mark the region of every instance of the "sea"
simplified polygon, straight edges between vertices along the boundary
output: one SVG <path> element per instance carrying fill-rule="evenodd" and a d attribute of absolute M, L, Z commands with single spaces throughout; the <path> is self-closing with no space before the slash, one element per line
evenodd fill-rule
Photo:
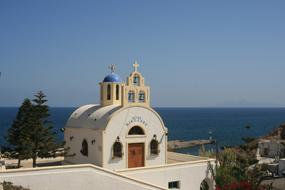
<path fill-rule="evenodd" d="M 268 133 L 285 122 L 285 108 L 154 108 L 161 116 L 163 118 L 165 125 L 168 129 L 168 140 L 190 140 L 209 139 L 210 137 L 216 141 L 219 147 L 230 146 L 235 146 L 243 144 L 242 138 L 249 137 L 253 137 L 253 138 L 262 136 Z M 57 135 L 58 142 L 63 140 L 63 133 L 59 130 L 64 127 L 66 122 L 70 115 L 76 108 L 74 107 L 51 107 L 50 110 L 52 124 Z M 0 107 L 0 145 L 6 145 L 5 136 L 7 134 L 7 130 L 12 124 L 17 114 L 18 108 L 14 107 Z M 188 153 L 197 155 L 199 151 L 199 147 L 192 148 L 189 148 L 178 150 L 178 152 Z M 209 145 L 208 144 L 207 149 L 213 149 L 213 146 Z"/>

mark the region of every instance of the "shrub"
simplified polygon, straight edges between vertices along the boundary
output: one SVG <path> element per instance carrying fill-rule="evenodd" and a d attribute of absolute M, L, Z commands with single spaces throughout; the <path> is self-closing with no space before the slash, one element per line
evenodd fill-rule
<path fill-rule="evenodd" d="M 12 184 L 14 183 L 4 181 L 4 182 L 0 184 L 3 186 L 3 190 L 29 190 L 29 188 L 25 188 L 21 186 L 17 186 Z"/>

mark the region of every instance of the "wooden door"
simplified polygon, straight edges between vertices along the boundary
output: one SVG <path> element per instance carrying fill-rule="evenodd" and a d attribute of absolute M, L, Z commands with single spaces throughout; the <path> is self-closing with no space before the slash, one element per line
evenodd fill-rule
<path fill-rule="evenodd" d="M 128 168 L 139 167 L 143 167 L 144 165 L 144 143 L 131 143 L 133 144 L 128 144 Z"/>

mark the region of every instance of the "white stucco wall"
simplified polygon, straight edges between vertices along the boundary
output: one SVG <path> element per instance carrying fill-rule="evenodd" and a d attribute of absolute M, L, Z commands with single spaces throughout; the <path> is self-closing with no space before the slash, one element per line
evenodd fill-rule
<path fill-rule="evenodd" d="M 195 162 L 172 164 L 161 166 L 157 166 L 146 168 L 141 169 L 141 168 L 128 169 L 124 170 L 118 170 L 119 173 L 144 181 L 149 183 L 158 185 L 168 189 L 168 182 L 175 181 L 180 181 L 180 190 L 200 190 L 201 182 L 205 179 L 211 184 L 210 189 L 211 190 L 213 189 L 213 182 L 209 179 L 211 179 L 211 175 L 208 169 L 208 161 L 197 161 Z"/>
<path fill-rule="evenodd" d="M 128 167 L 128 143 L 145 143 L 145 166 L 162 165 L 166 163 L 166 148 L 167 141 L 166 130 L 162 121 L 156 113 L 151 110 L 147 108 L 134 106 L 135 107 L 129 107 L 125 109 L 120 110 L 111 115 L 111 118 L 103 134 L 103 141 L 104 145 L 103 152 L 103 167 L 111 169 L 122 169 Z M 112 149 L 113 144 L 117 138 L 118 135 L 123 145 L 123 154 L 122 158 L 113 158 Z M 152 139 L 153 139 L 153 135 L 156 135 L 159 142 L 159 147 L 160 153 L 156 156 L 151 155 L 149 146 Z M 145 135 L 133 135 L 129 136 L 128 131 L 134 126 L 140 126 L 145 131 Z"/>
<path fill-rule="evenodd" d="M 280 142 L 271 140 L 263 140 L 265 141 L 260 141 L 258 145 L 258 151 L 261 157 L 275 158 L 278 155 L 282 157 L 284 156 L 285 152 L 284 150 L 285 148 Z M 265 153 L 265 149 L 267 149 L 267 156 Z"/>
<path fill-rule="evenodd" d="M 146 190 L 154 190 L 163 189 L 163 188 L 156 186 L 122 175 L 97 167 L 89 165 L 83 165 L 79 166 L 65 166 L 44 168 L 11 170 L 10 171 L 0 172 L 0 181 L 7 181 L 11 182 L 16 185 L 20 185 L 24 187 L 28 187 L 32 190 L 95 190 L 119 189 L 130 190 L 139 190 L 137 189 Z"/>
<path fill-rule="evenodd" d="M 65 147 L 71 147 L 67 154 L 73 154 L 75 153 L 77 155 L 70 157 L 65 157 L 65 161 L 69 163 L 82 164 L 86 163 L 90 163 L 94 164 L 98 166 L 102 166 L 102 131 L 89 128 L 77 128 L 67 127 L 65 130 L 64 139 L 66 143 Z M 80 151 L 82 147 L 82 143 L 84 139 L 86 139 L 88 143 L 88 156 L 86 156 L 82 155 Z M 95 143 L 93 144 L 90 142 L 95 139 Z M 70 137 L 72 136 L 74 137 L 71 141 Z"/>

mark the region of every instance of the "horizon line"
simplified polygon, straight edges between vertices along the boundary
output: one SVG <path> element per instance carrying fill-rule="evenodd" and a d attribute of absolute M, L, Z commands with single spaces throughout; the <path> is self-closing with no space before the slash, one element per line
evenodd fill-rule
<path fill-rule="evenodd" d="M 153 108 L 207 108 L 211 109 L 215 108 L 222 109 L 230 108 L 231 109 L 246 108 L 250 109 L 255 108 L 262 108 L 260 109 L 268 108 L 268 109 L 272 108 L 276 109 L 278 108 L 285 109 L 285 106 L 150 106 Z M 51 108 L 77 108 L 82 106 L 48 106 Z M 19 108 L 19 106 L 1 106 L 0 104 L 0 108 Z"/>

